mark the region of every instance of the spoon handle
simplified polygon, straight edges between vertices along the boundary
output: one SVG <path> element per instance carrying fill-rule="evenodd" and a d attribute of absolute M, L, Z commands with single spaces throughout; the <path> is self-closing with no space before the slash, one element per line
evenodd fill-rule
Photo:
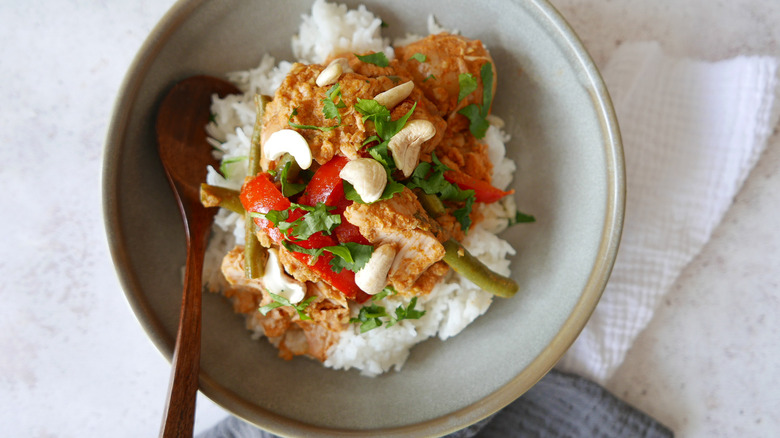
<path fill-rule="evenodd" d="M 201 350 L 202 274 L 206 244 L 206 234 L 209 230 L 210 220 L 202 220 L 197 212 L 205 210 L 198 205 L 190 208 L 184 220 L 187 237 L 187 255 L 182 303 L 175 347 L 172 359 L 173 366 L 160 436 L 166 438 L 192 437 L 195 417 L 195 404 L 199 381 L 200 354 Z"/>

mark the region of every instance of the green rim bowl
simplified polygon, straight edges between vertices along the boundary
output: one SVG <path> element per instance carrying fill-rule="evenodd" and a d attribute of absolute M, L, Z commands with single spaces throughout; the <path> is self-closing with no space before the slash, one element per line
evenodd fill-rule
<path fill-rule="evenodd" d="M 550 4 L 541 0 L 496 1 L 482 7 L 468 0 L 420 2 L 414 1 L 361 1 L 387 24 L 383 35 L 396 38 L 410 32 L 425 35 L 427 14 L 434 14 L 440 24 L 486 43 L 497 66 L 498 90 L 493 109 L 505 122 L 505 129 L 511 136 L 506 154 L 518 164 L 513 185 L 519 210 L 536 216 L 536 223 L 513 226 L 501 235 L 518 251 L 512 259 L 512 275 L 520 285 L 520 293 L 511 299 L 496 299 L 490 310 L 457 336 L 444 342 L 432 338 L 414 347 L 403 369 L 367 379 L 355 371 L 335 371 L 303 357 L 284 362 L 267 342 L 251 340 L 240 316 L 234 315 L 228 302 L 217 295 L 205 293 L 200 391 L 228 411 L 271 432 L 282 435 L 331 436 L 363 436 L 370 433 L 387 436 L 442 435 L 467 426 L 498 411 L 526 392 L 554 366 L 579 334 L 600 299 L 615 260 L 623 223 L 625 188 L 622 148 L 615 114 L 599 72 L 571 28 Z M 311 1 L 226 1 L 180 0 L 153 30 L 134 61 L 118 96 L 104 152 L 103 183 L 104 218 L 113 259 L 129 303 L 151 339 L 166 357 L 171 357 L 181 298 L 181 272 L 186 252 L 179 214 L 157 155 L 154 128 L 157 105 L 168 88 L 181 79 L 198 74 L 220 75 L 257 66 L 264 52 L 281 59 L 291 59 L 290 38 L 297 30 L 301 15 L 310 11 Z"/>

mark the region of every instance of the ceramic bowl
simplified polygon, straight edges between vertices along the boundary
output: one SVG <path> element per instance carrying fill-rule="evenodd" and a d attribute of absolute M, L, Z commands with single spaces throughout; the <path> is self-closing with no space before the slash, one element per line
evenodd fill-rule
<path fill-rule="evenodd" d="M 204 295 L 201 392 L 229 411 L 265 429 L 281 435 L 362 436 L 372 432 L 388 436 L 441 435 L 469 425 L 497 411 L 523 394 L 550 370 L 579 334 L 601 296 L 616 256 L 624 210 L 624 171 L 618 127 L 608 93 L 594 64 L 571 28 L 551 5 L 542 0 L 495 1 L 481 7 L 469 0 L 364 2 L 386 25 L 384 36 L 397 37 L 409 32 L 425 34 L 427 14 L 434 14 L 439 23 L 485 43 L 494 57 L 499 81 L 493 112 L 503 118 L 511 138 L 507 153 L 518 165 L 513 185 L 520 210 L 535 215 L 536 223 L 509 228 L 503 235 L 518 251 L 510 266 L 521 291 L 511 299 L 497 299 L 487 313 L 454 338 L 443 342 L 435 339 L 416 345 L 402 370 L 368 379 L 353 371 L 334 371 L 304 357 L 285 362 L 269 344 L 251 340 L 241 317 L 234 314 L 228 302 L 215 294 Z M 266 51 L 279 59 L 291 59 L 290 38 L 297 30 L 301 15 L 310 11 L 311 1 L 184 0 L 177 3 L 154 30 L 132 64 L 118 98 L 105 149 L 103 200 L 106 226 L 114 261 L 128 301 L 153 341 L 165 356 L 171 357 L 181 297 L 181 269 L 185 260 L 185 243 L 179 214 L 157 155 L 154 128 L 157 106 L 169 86 L 196 73 L 223 76 L 228 72 L 255 67 Z"/>

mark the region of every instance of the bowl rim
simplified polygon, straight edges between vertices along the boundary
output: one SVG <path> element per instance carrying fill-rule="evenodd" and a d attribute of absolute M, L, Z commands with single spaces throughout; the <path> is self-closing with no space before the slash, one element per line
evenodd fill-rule
<path fill-rule="evenodd" d="M 477 422 L 499 411 L 525 393 L 551 370 L 577 338 L 592 314 L 606 286 L 617 256 L 623 229 L 625 209 L 626 181 L 623 147 L 617 119 L 611 98 L 600 73 L 579 37 L 555 7 L 546 0 L 522 0 L 534 8 L 539 16 L 546 19 L 562 48 L 570 52 L 585 75 L 592 102 L 601 126 L 606 163 L 607 183 L 606 209 L 598 251 L 587 282 L 578 301 L 553 339 L 531 363 L 503 387 L 470 405 L 441 417 L 410 425 L 371 430 L 384 436 L 439 435 L 450 433 Z M 120 86 L 118 96 L 113 107 L 103 152 L 102 181 L 103 220 L 112 259 L 128 303 L 149 337 L 165 358 L 171 361 L 174 339 L 168 336 L 147 302 L 133 292 L 138 288 L 136 279 L 120 266 L 128 266 L 128 257 L 119 237 L 122 233 L 119 223 L 118 184 L 113 171 L 118 165 L 118 152 L 115 145 L 122 143 L 130 116 L 130 108 L 153 61 L 170 37 L 206 0 L 178 0 L 157 23 L 136 54 Z M 369 430 L 331 429 L 306 424 L 269 412 L 258 415 L 252 404 L 225 390 L 201 369 L 200 378 L 200 391 L 225 409 L 251 423 L 263 423 L 264 430 L 281 435 L 300 434 L 330 436 L 364 436 Z M 520 0 L 509 0 L 517 5 Z"/>

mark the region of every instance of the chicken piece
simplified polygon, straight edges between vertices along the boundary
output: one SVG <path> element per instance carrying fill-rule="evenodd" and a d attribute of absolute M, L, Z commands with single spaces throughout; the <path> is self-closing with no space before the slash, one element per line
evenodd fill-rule
<path fill-rule="evenodd" d="M 223 294 L 232 300 L 235 312 L 245 314 L 247 318 L 247 327 L 251 330 L 261 330 L 279 349 L 281 357 L 289 359 L 296 355 L 306 355 L 323 361 L 327 356 L 327 351 L 337 340 L 349 318 L 349 311 L 346 299 L 339 293 L 323 282 L 307 283 L 307 294 L 318 297 L 305 309 L 312 320 L 301 320 L 296 310 L 288 306 L 279 307 L 264 315 L 258 311 L 259 307 L 272 303 L 272 299 L 258 279 L 246 279 L 243 269 L 243 247 L 237 246 L 224 257 L 221 268 L 224 276 L 230 285 Z"/>
<path fill-rule="evenodd" d="M 454 130 L 448 128 L 445 132 L 442 140 L 433 152 L 434 152 L 439 160 L 448 167 L 454 170 L 459 170 L 476 179 L 490 183 L 492 179 L 493 166 L 489 158 L 487 144 L 476 140 L 467 130 L 463 131 Z M 423 152 L 420 158 L 423 161 L 432 162 L 431 154 Z"/>
<path fill-rule="evenodd" d="M 481 80 L 478 89 L 458 103 L 458 96 L 460 89 L 459 74 L 468 73 L 479 79 L 481 66 L 489 61 L 493 67 L 494 80 L 491 92 L 495 95 L 495 66 L 489 53 L 479 40 L 470 40 L 460 36 L 443 33 L 436 35 L 432 35 L 402 47 L 397 47 L 395 51 L 396 57 L 402 64 L 403 69 L 411 74 L 415 82 L 422 90 L 427 98 L 436 104 L 446 118 L 460 109 L 472 103 L 482 105 L 482 93 Z M 417 52 L 425 55 L 427 61 L 421 62 L 412 58 Z"/>
<path fill-rule="evenodd" d="M 359 227 L 361 234 L 375 246 L 386 243 L 393 244 L 398 251 L 388 274 L 388 280 L 400 293 L 409 292 L 422 274 L 432 265 L 443 258 L 445 251 L 443 246 L 434 233 L 438 228 L 438 224 L 430 219 L 411 190 L 405 189 L 388 200 L 379 201 L 372 204 L 364 204 L 354 203 L 345 209 L 345 216 L 349 222 Z"/>
<path fill-rule="evenodd" d="M 262 142 L 265 143 L 272 133 L 282 129 L 295 129 L 306 139 L 315 161 L 323 165 L 339 152 L 351 159 L 358 158 L 365 139 L 377 134 L 372 124 L 363 122 L 363 115 L 353 107 L 359 99 L 372 99 L 377 95 L 411 78 L 397 75 L 371 77 L 352 72 L 342 74 L 338 80 L 341 96 L 332 98 L 345 104 L 339 111 L 341 119 L 340 125 L 335 118 L 327 118 L 323 112 L 324 100 L 332 85 L 322 87 L 316 86 L 316 78 L 324 67 L 320 65 L 309 65 L 295 64 L 277 91 L 272 101 L 266 106 L 263 123 Z M 433 103 L 427 100 L 420 90 L 414 90 L 403 106 L 408 112 L 414 102 L 418 103 L 410 120 L 421 119 L 431 121 L 437 129 L 437 136 L 427 141 L 423 146 L 423 150 L 431 151 L 443 137 L 446 124 Z M 294 128 L 290 122 L 298 125 L 329 128 L 325 130 L 309 128 Z M 398 119 L 406 112 L 393 111 L 392 119 Z M 383 69 L 392 74 L 393 68 L 387 67 Z M 269 163 L 264 160 L 263 167 L 267 169 Z M 292 115 L 294 109 L 297 115 Z"/>

